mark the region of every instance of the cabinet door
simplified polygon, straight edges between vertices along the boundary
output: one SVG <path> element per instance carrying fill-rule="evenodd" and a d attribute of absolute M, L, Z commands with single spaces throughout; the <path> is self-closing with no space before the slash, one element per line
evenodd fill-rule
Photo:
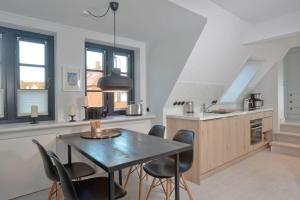
<path fill-rule="evenodd" d="M 200 147 L 200 156 L 201 174 L 202 174 L 223 164 L 223 152 L 224 148 L 223 135 L 223 120 L 211 120 L 207 121 L 201 122 L 201 126 Z"/>
<path fill-rule="evenodd" d="M 263 118 L 262 124 L 263 123 L 262 131 L 264 132 L 271 131 L 273 128 L 273 124 L 272 117 L 265 117 L 267 118 Z"/>
<path fill-rule="evenodd" d="M 245 152 L 245 137 L 243 121 L 242 117 L 230 117 L 224 119 L 223 132 L 224 130 L 224 147 L 223 156 L 224 162 L 227 162 L 236 158 L 244 154 Z"/>
<path fill-rule="evenodd" d="M 35 144 L 32 143 L 32 138 L 37 140 L 48 149 L 55 151 L 56 147 L 56 134 L 51 135 L 47 135 L 32 137 L 18 138 L 14 139 L 0 140 L 0 155 L 1 159 L 0 170 L 0 189 L 1 199 L 9 199 L 34 192 L 47 188 L 51 186 L 51 184 L 45 174 L 41 157 Z"/>

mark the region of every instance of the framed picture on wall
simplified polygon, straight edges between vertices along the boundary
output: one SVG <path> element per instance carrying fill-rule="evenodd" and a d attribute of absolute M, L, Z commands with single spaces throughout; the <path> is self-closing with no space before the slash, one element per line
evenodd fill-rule
<path fill-rule="evenodd" d="M 81 91 L 81 70 L 80 68 L 72 67 L 64 67 L 63 70 L 63 91 Z"/>

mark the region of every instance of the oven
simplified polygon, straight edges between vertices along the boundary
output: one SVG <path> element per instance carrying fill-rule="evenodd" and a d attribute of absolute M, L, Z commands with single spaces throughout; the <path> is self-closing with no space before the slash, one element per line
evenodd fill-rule
<path fill-rule="evenodd" d="M 250 129 L 251 141 L 251 145 L 254 145 L 258 143 L 262 142 L 262 119 L 254 119 L 256 120 L 251 120 L 250 123 Z"/>

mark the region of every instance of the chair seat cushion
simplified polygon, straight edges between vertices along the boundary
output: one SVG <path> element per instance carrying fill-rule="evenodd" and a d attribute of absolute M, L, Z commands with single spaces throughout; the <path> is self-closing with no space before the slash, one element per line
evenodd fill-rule
<path fill-rule="evenodd" d="M 104 177 L 96 177 L 98 178 L 94 178 L 78 181 L 74 181 L 74 186 L 76 191 L 79 198 L 79 200 L 106 200 L 108 199 L 108 178 Z M 123 189 L 119 184 L 115 183 L 115 193 L 114 198 L 116 199 L 124 197 L 126 194 L 126 190 Z"/>
<path fill-rule="evenodd" d="M 64 166 L 66 169 L 71 178 L 74 179 L 80 178 L 91 175 L 95 174 L 95 170 L 89 165 L 85 163 L 79 162 L 75 162 L 70 164 L 65 164 Z"/>
<path fill-rule="evenodd" d="M 175 163 L 174 159 L 167 157 L 168 158 L 163 158 L 151 161 L 144 165 L 144 171 L 148 174 L 154 177 L 159 178 L 170 178 L 175 176 Z M 186 172 L 189 167 L 184 164 L 180 163 L 179 166 L 179 172 L 180 174 Z"/>

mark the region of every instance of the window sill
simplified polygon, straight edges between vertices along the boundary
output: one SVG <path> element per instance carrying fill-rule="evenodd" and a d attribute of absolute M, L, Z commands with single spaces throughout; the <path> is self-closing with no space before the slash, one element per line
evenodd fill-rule
<path fill-rule="evenodd" d="M 44 121 L 37 123 L 39 124 L 21 123 L 16 123 L 4 124 L 0 125 L 0 134 L 3 133 L 17 132 L 24 131 L 41 130 L 59 128 L 69 127 L 80 126 L 86 126 L 90 124 L 89 120 L 85 121 L 68 122 L 64 121 Z M 108 124 L 122 122 L 126 122 L 144 120 L 150 120 L 155 118 L 155 116 L 153 115 L 147 114 L 149 115 L 137 116 L 129 116 L 123 115 L 113 116 L 109 116 L 105 119 L 101 119 L 102 124 Z"/>

